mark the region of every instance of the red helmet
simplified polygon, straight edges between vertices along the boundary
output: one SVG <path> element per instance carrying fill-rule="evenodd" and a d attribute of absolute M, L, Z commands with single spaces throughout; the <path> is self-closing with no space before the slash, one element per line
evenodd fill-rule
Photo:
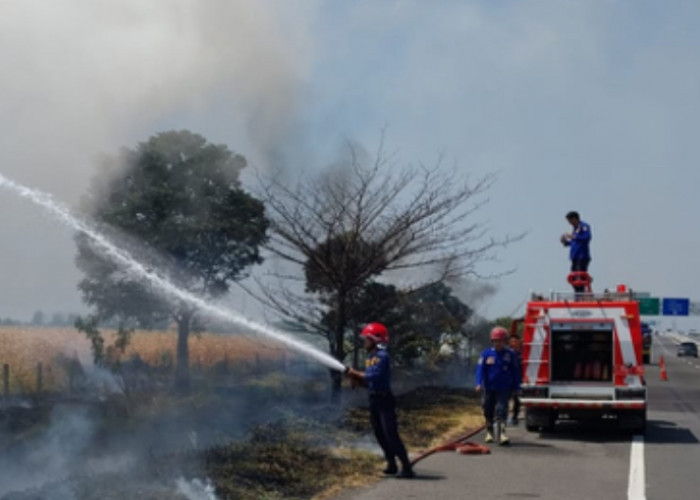
<path fill-rule="evenodd" d="M 490 334 L 490 338 L 492 341 L 495 340 L 501 340 L 506 341 L 508 338 L 508 333 L 505 328 L 498 326 L 492 329 Z"/>
<path fill-rule="evenodd" d="M 389 339 L 389 334 L 387 328 L 383 324 L 374 322 L 376 323 L 371 323 L 365 326 L 361 333 L 362 336 L 372 338 L 375 342 L 382 343 L 388 343 Z"/>

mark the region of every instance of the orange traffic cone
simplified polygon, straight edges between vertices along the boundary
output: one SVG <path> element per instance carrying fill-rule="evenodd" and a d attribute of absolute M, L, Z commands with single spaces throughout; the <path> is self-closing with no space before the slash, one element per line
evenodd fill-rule
<path fill-rule="evenodd" d="M 660 372 L 660 380 L 663 381 L 668 381 L 666 366 L 663 356 L 660 356 L 659 360 Z"/>

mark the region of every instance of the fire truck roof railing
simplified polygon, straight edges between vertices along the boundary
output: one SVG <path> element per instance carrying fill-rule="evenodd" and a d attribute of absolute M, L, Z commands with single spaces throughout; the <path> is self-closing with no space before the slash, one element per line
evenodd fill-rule
<path fill-rule="evenodd" d="M 580 302 L 584 301 L 591 302 L 597 302 L 601 301 L 610 302 L 628 302 L 637 298 L 631 290 L 623 293 L 606 290 L 602 292 L 566 292 L 550 291 L 549 295 L 531 293 L 531 301 L 567 302 Z"/>

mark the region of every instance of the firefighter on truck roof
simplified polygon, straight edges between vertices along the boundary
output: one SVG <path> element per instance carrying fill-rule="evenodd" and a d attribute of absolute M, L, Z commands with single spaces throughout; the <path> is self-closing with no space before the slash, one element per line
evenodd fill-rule
<path fill-rule="evenodd" d="M 387 475 L 395 475 L 400 478 L 411 478 L 415 477 L 406 449 L 398 433 L 398 429 L 395 408 L 395 399 L 391 389 L 391 371 L 389 355 L 386 348 L 389 340 L 388 329 L 382 323 L 370 323 L 361 332 L 368 355 L 366 361 L 366 370 L 362 372 L 350 368 L 346 369 L 346 374 L 354 384 L 358 383 L 368 388 L 369 392 L 370 414 L 370 421 L 377 440 L 384 453 L 388 465 L 383 472 Z M 397 457 L 401 463 L 402 467 L 401 472 L 397 474 L 398 470 L 396 462 Z"/>
<path fill-rule="evenodd" d="M 505 433 L 505 426 L 508 414 L 508 406 L 511 394 L 515 391 L 519 391 L 521 381 L 520 366 L 517 359 L 517 355 L 513 350 L 506 346 L 508 339 L 508 333 L 503 327 L 496 327 L 491 330 L 490 336 L 492 347 L 485 349 L 479 359 L 476 372 L 476 392 L 482 392 L 482 406 L 487 428 L 486 442 L 494 442 L 494 433 L 499 436 L 499 445 L 509 444 L 509 439 Z"/>
<path fill-rule="evenodd" d="M 572 211 L 566 214 L 566 218 L 572 227 L 572 232 L 562 235 L 560 240 L 562 244 L 570 249 L 569 253 L 571 262 L 571 272 L 587 272 L 591 259 L 590 248 L 589 248 L 592 237 L 591 229 L 590 225 L 580 219 L 578 212 Z M 574 291 L 578 293 L 585 292 L 585 287 L 573 285 Z"/>

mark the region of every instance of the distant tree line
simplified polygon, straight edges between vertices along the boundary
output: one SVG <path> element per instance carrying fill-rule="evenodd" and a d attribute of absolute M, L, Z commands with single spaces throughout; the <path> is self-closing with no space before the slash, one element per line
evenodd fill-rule
<path fill-rule="evenodd" d="M 62 327 L 73 327 L 79 315 L 74 313 L 69 313 L 55 312 L 49 315 L 49 314 L 41 310 L 36 310 L 32 316 L 31 320 L 25 321 L 10 317 L 0 318 L 0 325 L 7 326 L 39 326 Z"/>

